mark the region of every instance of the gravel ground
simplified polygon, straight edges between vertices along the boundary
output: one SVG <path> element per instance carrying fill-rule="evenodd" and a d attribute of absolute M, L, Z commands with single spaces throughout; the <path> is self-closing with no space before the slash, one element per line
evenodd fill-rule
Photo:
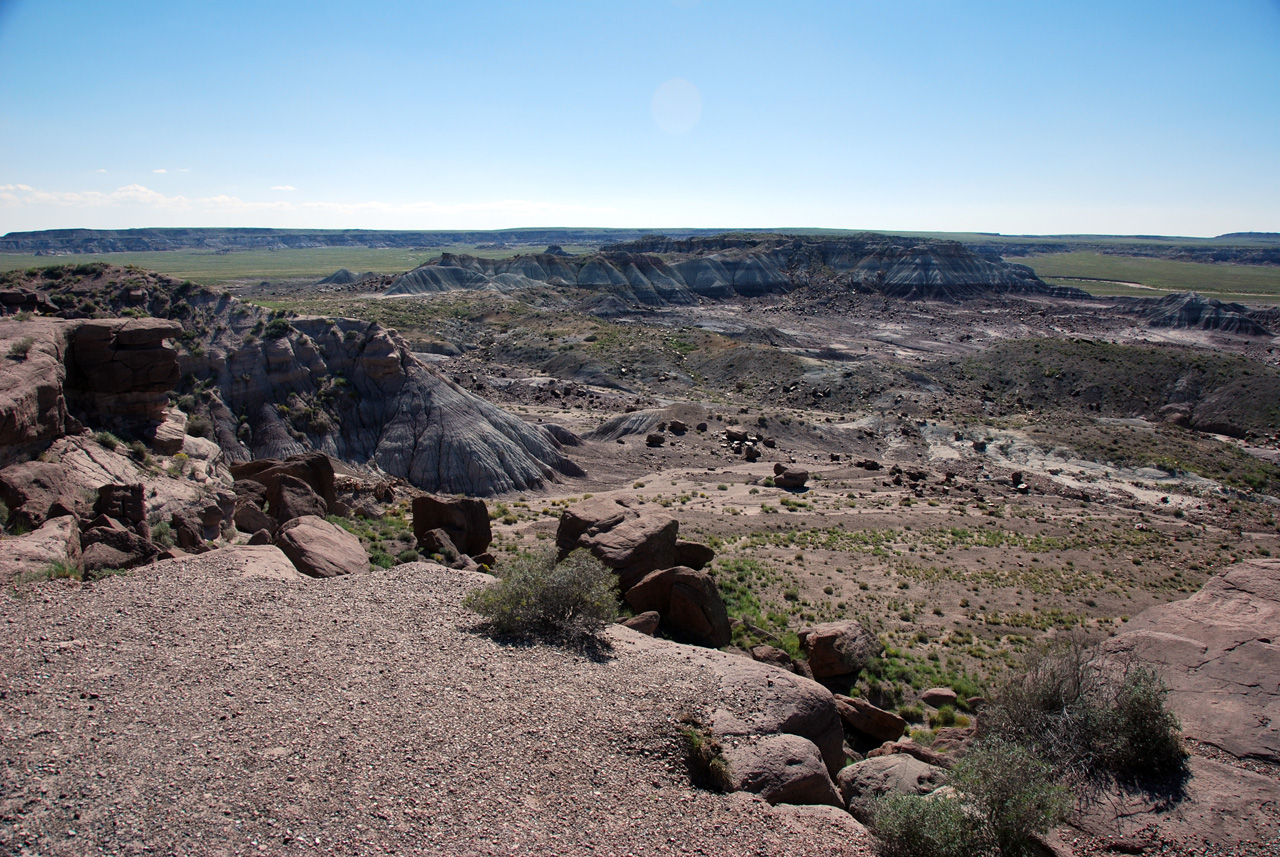
<path fill-rule="evenodd" d="M 0 600 L 0 853 L 31 854 L 552 854 L 869 855 L 867 834 L 835 815 L 774 810 L 755 797 L 713 794 L 690 787 L 677 734 L 677 716 L 710 710 L 708 674 L 693 661 L 620 641 L 610 657 L 594 660 L 553 646 L 504 646 L 473 630 L 477 618 L 457 605 L 476 577 L 420 563 L 333 580 L 289 582 L 237 578 L 213 561 L 193 557 L 87 585 L 48 582 Z"/>

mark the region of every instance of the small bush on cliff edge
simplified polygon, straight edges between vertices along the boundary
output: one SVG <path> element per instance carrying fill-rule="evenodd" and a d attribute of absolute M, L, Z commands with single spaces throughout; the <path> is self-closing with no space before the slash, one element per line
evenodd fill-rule
<path fill-rule="evenodd" d="M 617 616 L 616 576 L 586 551 L 577 550 L 557 564 L 553 551 L 522 555 L 501 567 L 497 582 L 470 592 L 463 605 L 485 617 L 496 633 L 520 637 L 537 636 L 579 643 L 593 638 Z"/>

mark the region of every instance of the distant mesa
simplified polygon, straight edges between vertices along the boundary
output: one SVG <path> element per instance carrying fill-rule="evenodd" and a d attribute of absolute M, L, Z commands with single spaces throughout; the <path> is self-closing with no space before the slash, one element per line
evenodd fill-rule
<path fill-rule="evenodd" d="M 1238 303 L 1227 303 L 1192 292 L 1171 294 L 1160 298 L 1118 298 L 1119 306 L 1145 318 L 1149 326 L 1156 328 L 1209 330 L 1247 336 L 1271 336 L 1270 331 L 1255 319 L 1250 309 Z"/>
<path fill-rule="evenodd" d="M 700 301 L 783 294 L 814 282 L 829 282 L 854 290 L 880 293 L 895 298 L 955 300 L 997 294 L 1032 294 L 1085 297 L 1084 291 L 1049 287 L 1027 267 L 976 255 L 959 242 L 905 238 L 868 233 L 850 237 L 822 239 L 792 236 L 730 234 L 707 238 L 674 239 L 656 236 L 606 247 L 595 255 L 572 257 L 550 253 L 519 255 L 501 260 L 448 253 L 395 279 L 387 295 L 425 294 L 460 289 L 512 292 L 540 285 L 570 286 L 598 291 L 631 306 L 695 305 Z"/>

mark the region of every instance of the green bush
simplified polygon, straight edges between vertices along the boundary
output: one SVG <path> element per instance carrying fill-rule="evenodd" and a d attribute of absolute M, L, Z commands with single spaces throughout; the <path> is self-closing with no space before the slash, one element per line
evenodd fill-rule
<path fill-rule="evenodd" d="M 586 551 L 577 550 L 557 564 L 553 552 L 520 555 L 499 571 L 499 579 L 494 583 L 469 593 L 463 604 L 485 617 L 496 633 L 518 636 L 541 636 L 572 641 L 581 641 L 593 637 L 618 615 L 616 576 Z"/>
<path fill-rule="evenodd" d="M 1133 660 L 1103 659 L 1097 650 L 1077 643 L 1057 653 L 1033 660 L 1025 674 L 1014 678 L 997 691 L 980 721 L 982 733 L 999 735 L 1028 747 L 1053 767 L 1055 775 L 1081 781 L 1115 780 L 1144 787 L 1161 787 L 1186 775 L 1186 757 L 1176 716 L 1166 708 L 1167 689 L 1154 670 Z"/>
<path fill-rule="evenodd" d="M 17 360 L 25 360 L 34 344 L 34 338 L 30 336 L 24 336 L 12 343 L 9 349 L 8 354 L 9 358 Z"/>
<path fill-rule="evenodd" d="M 4 530 L 7 527 L 10 513 L 8 506 L 3 500 L 0 500 L 0 531 Z"/>
<path fill-rule="evenodd" d="M 962 800 L 951 798 L 931 798 L 914 795 L 894 795 L 879 802 L 874 811 L 872 828 L 876 837 L 875 850 L 880 857 L 978 857 L 991 853 L 989 848 L 982 847 L 981 832 L 976 820 L 967 812 Z"/>
<path fill-rule="evenodd" d="M 994 843 L 1002 857 L 1022 857 L 1039 853 L 1032 835 L 1042 835 L 1068 818 L 1071 804 L 1068 790 L 1053 784 L 1053 772 L 1050 766 L 1037 758 L 1027 748 L 999 739 L 987 739 L 976 744 L 952 770 L 949 783 L 958 789 L 982 821 L 981 838 Z"/>
<path fill-rule="evenodd" d="M 175 538 L 170 522 L 162 522 L 151 528 L 151 536 L 154 543 L 165 548 L 172 548 L 175 544 Z"/>
<path fill-rule="evenodd" d="M 103 447 L 109 450 L 114 450 L 123 444 L 120 438 L 108 431 L 100 431 L 93 434 L 93 440 Z"/>
<path fill-rule="evenodd" d="M 213 434 L 213 426 L 208 418 L 201 416 L 194 416 L 189 418 L 186 424 L 186 434 L 195 437 L 211 439 Z"/>
<path fill-rule="evenodd" d="M 1025 748 L 995 738 L 976 743 L 950 773 L 949 783 L 957 792 L 951 796 L 898 795 L 880 801 L 873 810 L 872 829 L 877 838 L 876 852 L 884 857 L 958 857 L 962 855 L 998 855 L 1002 857 L 1028 857 L 1039 852 L 1034 839 L 1067 819 L 1071 803 L 1067 790 L 1052 784 L 1052 769 Z"/>
<path fill-rule="evenodd" d="M 274 340 L 282 338 L 288 335 L 294 329 L 288 320 L 282 318 L 275 318 L 266 325 L 262 335 L 265 340 Z"/>

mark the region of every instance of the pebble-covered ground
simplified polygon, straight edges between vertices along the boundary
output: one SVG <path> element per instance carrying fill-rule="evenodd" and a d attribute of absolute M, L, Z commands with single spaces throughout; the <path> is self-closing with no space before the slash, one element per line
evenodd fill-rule
<path fill-rule="evenodd" d="M 755 797 L 717 795 L 690 786 L 676 718 L 708 707 L 708 676 L 691 661 L 620 642 L 610 655 L 595 659 L 549 645 L 503 646 L 473 628 L 477 618 L 458 605 L 474 577 L 420 562 L 329 581 L 284 582 L 237 578 L 211 560 L 192 558 L 85 585 L 53 581 L 0 599 L 0 854 L 434 854 L 751 855 L 870 854 L 867 833 L 835 813 L 775 810 Z"/>

